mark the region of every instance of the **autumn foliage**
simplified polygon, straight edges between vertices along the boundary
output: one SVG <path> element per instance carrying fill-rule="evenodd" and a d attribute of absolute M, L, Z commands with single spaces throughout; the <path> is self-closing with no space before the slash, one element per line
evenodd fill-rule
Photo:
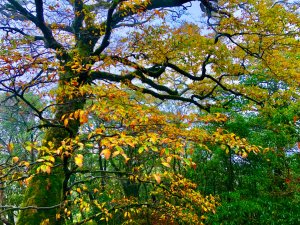
<path fill-rule="evenodd" d="M 211 223 L 211 217 L 217 221 L 218 209 L 223 204 L 222 192 L 204 190 L 208 169 L 218 159 L 226 169 L 226 189 L 230 194 L 242 183 L 235 174 L 234 167 L 244 166 L 262 160 L 262 165 L 285 157 L 285 149 L 297 142 L 299 114 L 300 55 L 299 30 L 299 3 L 292 1 L 228 1 L 144 0 L 89 1 L 75 0 L 46 1 L 38 0 L 32 1 L 0 0 L 0 87 L 2 104 L 0 114 L 9 114 L 8 119 L 1 120 L 3 132 L 0 141 L 0 220 L 5 224 L 31 225 L 66 224 L 200 224 Z M 282 185 L 293 184 L 290 173 L 285 177 L 282 167 L 274 164 L 274 184 L 282 192 L 286 190 Z M 196 17 L 201 21 L 192 21 L 189 9 L 197 9 Z M 263 135 L 268 136 L 263 140 L 274 140 L 275 145 L 261 141 Z M 244 118 L 238 129 L 234 124 L 240 117 Z M 248 124 L 247 129 L 242 129 L 242 124 Z M 256 136 L 261 131 L 261 139 Z M 14 191 L 19 196 L 14 198 Z"/>

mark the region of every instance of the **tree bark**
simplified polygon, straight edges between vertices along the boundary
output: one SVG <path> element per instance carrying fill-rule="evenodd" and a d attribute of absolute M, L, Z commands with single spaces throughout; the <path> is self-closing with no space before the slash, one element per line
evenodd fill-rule
<path fill-rule="evenodd" d="M 61 220 L 56 219 L 56 214 L 61 211 L 60 204 L 62 204 L 65 198 L 64 187 L 68 181 L 69 175 L 65 169 L 66 165 L 61 165 L 55 168 L 53 168 L 50 174 L 42 173 L 36 173 L 36 168 L 33 168 L 33 177 L 29 183 L 24 197 L 24 201 L 21 207 L 36 207 L 33 209 L 25 209 L 20 212 L 17 225 L 57 225 L 62 224 Z M 55 148 L 59 147 L 64 139 L 74 136 L 78 131 L 80 125 L 79 121 L 74 120 L 69 122 L 67 129 L 60 127 L 51 127 L 47 129 L 45 136 L 45 141 L 46 145 L 50 141 L 54 144 Z M 63 99 L 63 101 L 57 101 L 55 120 L 60 123 L 61 117 L 66 114 L 69 114 L 79 109 L 83 109 L 85 103 L 84 99 L 73 101 L 69 101 L 67 97 L 58 95 L 56 99 Z M 59 88 L 64 89 L 71 78 L 76 76 L 70 72 L 60 76 Z M 63 161 L 60 156 L 55 158 L 55 163 L 60 164 L 65 164 L 69 162 L 65 155 Z M 40 210 L 39 207 L 43 207 Z"/>

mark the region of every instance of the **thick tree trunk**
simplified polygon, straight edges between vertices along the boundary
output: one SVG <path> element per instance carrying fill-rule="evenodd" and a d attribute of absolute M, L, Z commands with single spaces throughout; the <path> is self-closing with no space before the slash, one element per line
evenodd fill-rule
<path fill-rule="evenodd" d="M 59 213 L 60 209 L 59 205 L 63 202 L 65 196 L 64 190 L 69 178 L 69 174 L 67 174 L 65 169 L 68 162 L 66 157 L 63 161 L 60 157 L 56 157 L 56 163 L 64 164 L 52 170 L 50 174 L 42 173 L 35 174 L 29 183 L 26 191 L 22 207 L 28 207 L 29 209 L 22 210 L 19 215 L 17 225 L 38 225 L 42 224 L 57 225 L 62 223 L 62 221 L 56 219 L 56 214 Z M 52 127 L 47 129 L 45 136 L 45 143 L 52 142 L 56 148 L 61 145 L 61 141 L 67 138 L 71 137 L 77 133 L 80 125 L 79 121 L 73 121 L 75 120 L 69 122 L 68 129 L 70 130 L 58 127 Z M 84 99 L 72 101 L 70 102 L 66 96 L 58 96 L 59 101 L 56 108 L 56 113 L 55 118 L 58 122 L 64 114 L 68 114 L 84 107 L 85 101 Z M 59 84 L 59 88 L 64 88 L 65 82 L 70 80 L 66 76 L 59 78 L 62 80 Z M 63 105 L 60 99 L 64 99 Z M 35 168 L 33 168 L 33 173 L 35 173 Z M 39 207 L 43 207 L 40 210 Z"/>
<path fill-rule="evenodd" d="M 53 173 L 49 175 L 45 174 L 38 174 L 33 177 L 27 188 L 23 204 L 23 207 L 32 207 L 30 206 L 39 207 L 51 207 L 59 204 L 62 200 L 62 188 L 63 176 L 58 173 Z M 22 210 L 19 216 L 19 221 L 18 219 L 17 225 L 40 225 L 43 221 L 45 225 L 46 224 L 52 225 L 59 224 L 59 221 L 56 221 L 56 214 L 59 208 L 54 207 L 50 209 L 32 209 Z"/>

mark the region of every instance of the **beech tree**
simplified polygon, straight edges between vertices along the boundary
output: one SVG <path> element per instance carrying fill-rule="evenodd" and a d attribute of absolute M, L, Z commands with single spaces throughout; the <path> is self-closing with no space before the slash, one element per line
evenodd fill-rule
<path fill-rule="evenodd" d="M 122 215 L 123 219 L 118 223 L 138 221 L 142 224 L 203 224 L 209 213 L 216 211 L 217 201 L 212 195 L 204 196 L 195 190 L 195 185 L 183 176 L 184 167 L 196 167 L 190 156 L 197 147 L 208 149 L 210 145 L 228 146 L 236 154 L 245 157 L 251 152 L 258 153 L 262 148 L 249 144 L 247 140 L 221 128 L 211 133 L 203 126 L 194 125 L 227 120 L 227 116 L 215 110 L 221 108 L 226 109 L 230 103 L 244 102 L 243 110 L 260 111 L 293 101 L 299 97 L 299 3 L 286 1 L 200 1 L 199 16 L 206 19 L 206 29 L 195 23 L 180 20 L 181 13 L 192 3 L 186 0 L 104 1 L 92 1 L 72 0 L 60 1 L 0 0 L 1 23 L 0 90 L 26 103 L 34 112 L 40 123 L 27 131 L 41 129 L 44 133 L 43 143 L 28 143 L 23 146 L 25 150 L 38 152 L 38 159 L 33 163 L 23 160 L 15 160 L 10 164 L 2 165 L 1 174 L 7 174 L 11 167 L 21 169 L 17 178 L 26 188 L 22 206 L 2 206 L 2 213 L 9 211 L 20 211 L 17 224 L 81 224 L 98 221 L 110 221 Z M 38 107 L 25 95 L 29 92 L 35 93 L 50 104 Z M 187 113 L 177 113 L 162 109 L 167 100 L 177 107 L 188 107 Z M 269 85 L 274 80 L 283 86 L 270 93 Z M 113 189 L 108 185 L 124 188 L 120 194 L 110 194 Z M 9 185 L 9 176 L 1 176 L 1 186 Z M 191 7 L 198 7 L 199 2 L 194 2 Z M 245 80 L 251 80 L 251 85 L 245 85 Z M 140 193 L 147 197 L 141 199 Z"/>

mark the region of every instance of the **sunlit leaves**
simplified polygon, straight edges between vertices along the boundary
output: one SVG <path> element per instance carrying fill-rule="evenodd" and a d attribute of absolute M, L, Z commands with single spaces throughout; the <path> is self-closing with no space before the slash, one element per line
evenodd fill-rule
<path fill-rule="evenodd" d="M 111 152 L 109 149 L 104 149 L 103 151 L 102 149 L 101 156 L 102 154 L 105 158 L 106 159 L 108 160 L 110 158 Z"/>
<path fill-rule="evenodd" d="M 130 13 L 141 13 L 145 11 L 145 7 L 149 4 L 151 4 L 149 0 L 129 0 L 125 1 L 119 1 L 121 2 L 120 7 L 119 7 L 122 12 L 122 16 L 123 14 L 124 16 Z"/>
<path fill-rule="evenodd" d="M 166 167 L 170 168 L 171 167 L 169 163 L 167 162 L 162 162 L 161 164 Z"/>
<path fill-rule="evenodd" d="M 10 152 L 12 152 L 14 147 L 14 144 L 13 143 L 9 143 L 7 146 L 7 150 Z"/>
<path fill-rule="evenodd" d="M 41 164 L 36 168 L 36 172 L 38 173 L 42 172 L 45 173 L 50 174 L 55 161 L 55 158 L 51 155 L 45 155 L 47 156 L 43 156 L 38 159 L 37 162 Z"/>
<path fill-rule="evenodd" d="M 161 182 L 161 176 L 158 174 L 153 174 L 153 176 L 157 183 L 160 184 Z"/>
<path fill-rule="evenodd" d="M 158 184 L 158 190 L 152 194 L 158 195 L 161 194 L 164 196 L 160 204 L 162 204 L 162 211 L 153 211 L 153 214 L 157 216 L 160 223 L 165 223 L 171 220 L 179 220 L 186 223 L 197 222 L 197 224 L 201 224 L 207 217 L 203 215 L 210 213 L 214 213 L 218 204 L 217 200 L 212 196 L 203 196 L 194 190 L 197 186 L 179 175 L 170 174 L 168 175 L 163 175 L 167 178 L 171 185 L 167 188 L 165 188 L 164 184 Z M 180 200 L 179 205 L 173 205 L 172 203 L 175 199 Z M 199 215 L 197 212 L 198 210 L 202 212 Z"/>
<path fill-rule="evenodd" d="M 51 172 L 51 168 L 52 164 L 44 163 L 46 164 L 44 164 L 40 166 L 36 169 L 37 173 L 43 172 L 44 173 L 50 174 Z"/>
<path fill-rule="evenodd" d="M 214 197 L 201 195 L 194 184 L 181 175 L 189 166 L 195 170 L 197 166 L 192 157 L 200 149 L 211 153 L 217 146 L 227 154 L 236 154 L 244 158 L 253 153 L 258 154 L 264 148 L 252 145 L 246 138 L 225 130 L 226 123 L 232 119 L 228 109 L 240 111 L 245 115 L 249 110 L 258 113 L 274 113 L 273 108 L 282 107 L 298 100 L 299 86 L 299 15 L 295 8 L 282 1 L 275 3 L 271 0 L 257 1 L 219 1 L 217 8 L 221 10 L 212 14 L 206 29 L 190 22 L 170 23 L 167 16 L 169 10 L 156 6 L 157 2 L 129 0 L 125 1 L 102 2 L 85 1 L 80 4 L 70 2 L 44 3 L 43 18 L 36 13 L 27 19 L 12 7 L 8 10 L 3 5 L 2 15 L 12 28 L 5 28 L 5 40 L 1 41 L 0 71 L 3 78 L 0 88 L 32 107 L 39 124 L 27 129 L 32 132 L 40 127 L 45 133 L 45 140 L 20 145 L 32 161 L 25 160 L 19 152 L 19 146 L 10 140 L 3 145 L 8 159 L 6 172 L 13 168 L 21 169 L 20 173 L 10 174 L 14 181 L 22 178 L 30 167 L 34 168 L 30 172 L 42 176 L 62 174 L 60 184 L 64 181 L 63 200 L 67 199 L 66 206 L 59 215 L 83 223 L 94 218 L 107 221 L 113 216 L 112 211 L 130 221 L 143 216 L 145 212 L 161 224 L 202 224 L 207 218 L 207 213 L 214 212 L 218 204 Z M 23 97 L 31 89 L 50 104 L 45 107 L 36 107 Z M 175 103 L 165 103 L 166 99 L 176 99 L 189 104 Z M 23 1 L 24 10 L 38 8 Z M 204 114 L 194 107 L 190 103 L 212 112 Z M 124 36 L 118 28 L 123 26 L 129 27 Z M 267 121 L 267 125 L 276 132 L 277 128 Z M 163 1 L 171 6 L 179 3 L 172 1 Z M 146 13 L 147 7 L 155 9 Z M 6 18 L 7 14 L 13 13 L 12 17 Z M 284 128 L 291 127 L 284 122 Z M 45 20 L 36 22 L 41 18 Z"/>
<path fill-rule="evenodd" d="M 250 70 L 254 70 L 262 67 L 269 68 L 265 70 L 269 75 L 276 78 L 290 83 L 293 79 L 298 80 L 296 65 L 300 61 L 296 59 L 297 51 L 299 47 L 299 43 L 297 40 L 297 27 L 299 27 L 299 17 L 295 12 L 292 4 L 278 3 L 268 0 L 265 1 L 249 1 L 242 6 L 238 6 L 234 2 L 230 3 L 226 6 L 227 10 L 231 7 L 235 11 L 237 6 L 241 11 L 241 13 L 236 13 L 231 17 L 222 20 L 218 30 L 220 33 L 224 33 L 230 35 L 232 40 L 239 45 L 234 51 L 240 54 L 245 51 L 244 55 L 248 58 L 249 62 L 253 62 L 254 67 Z M 262 63 L 257 60 L 252 60 L 251 54 L 257 58 L 263 58 Z"/>
<path fill-rule="evenodd" d="M 240 155 L 243 157 L 247 157 L 247 155 L 251 152 L 255 153 L 256 154 L 260 152 L 262 148 L 262 147 L 249 144 L 245 138 L 241 138 L 234 134 L 235 133 L 230 133 L 225 131 L 221 129 L 217 129 L 217 131 L 213 134 L 214 136 L 214 141 L 217 143 L 221 144 L 222 149 L 224 149 L 226 153 L 230 153 L 229 152 L 231 148 L 235 153 Z"/>
<path fill-rule="evenodd" d="M 13 163 L 17 163 L 19 160 L 20 159 L 16 156 L 12 158 Z"/>
<path fill-rule="evenodd" d="M 84 158 L 82 154 L 77 154 L 74 159 L 75 161 L 75 163 L 78 167 L 82 167 L 83 165 L 83 158 Z"/>

